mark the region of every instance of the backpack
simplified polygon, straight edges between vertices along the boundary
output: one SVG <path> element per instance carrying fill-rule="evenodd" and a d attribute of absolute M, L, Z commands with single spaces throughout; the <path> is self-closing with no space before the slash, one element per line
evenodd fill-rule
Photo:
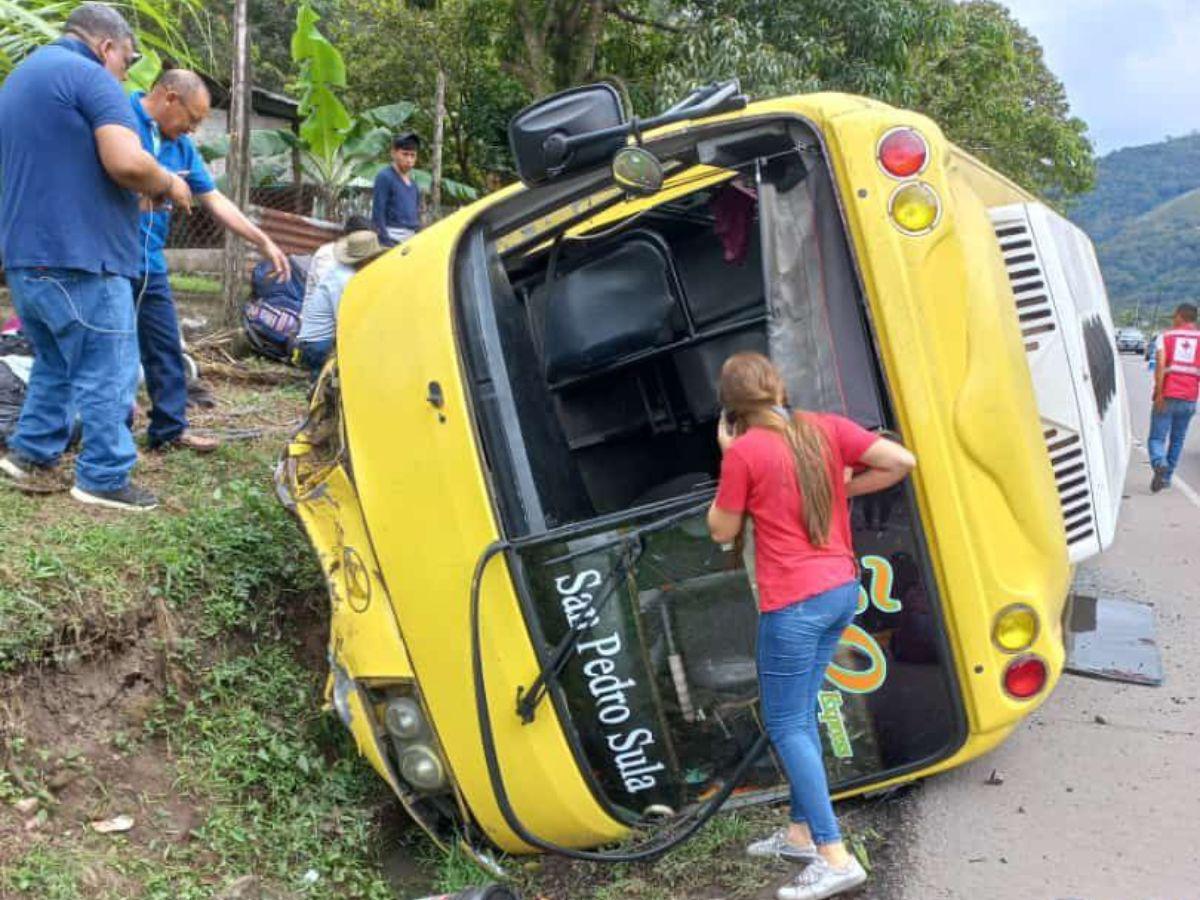
<path fill-rule="evenodd" d="M 277 361 L 290 362 L 293 347 L 300 325 L 300 315 L 303 302 L 307 268 L 304 260 L 289 255 L 292 275 L 289 281 L 277 282 L 271 277 L 271 263 L 265 259 L 254 267 L 252 278 L 252 294 L 243 309 L 243 330 L 253 349 L 260 354 Z"/>

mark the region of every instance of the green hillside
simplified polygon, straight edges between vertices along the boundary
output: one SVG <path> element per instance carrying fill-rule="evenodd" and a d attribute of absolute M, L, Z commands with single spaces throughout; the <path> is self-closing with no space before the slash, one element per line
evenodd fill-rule
<path fill-rule="evenodd" d="M 1095 241 L 1113 309 L 1134 307 L 1140 300 L 1144 308 L 1158 301 L 1164 313 L 1175 301 L 1200 299 L 1200 133 L 1149 145 L 1123 149 L 1107 155 L 1097 162 L 1097 188 L 1071 205 L 1070 215 Z"/>
<path fill-rule="evenodd" d="M 1200 186 L 1200 134 L 1192 134 L 1184 137 L 1172 138 L 1159 143 L 1117 150 L 1098 160 L 1096 186 L 1094 190 L 1073 202 L 1071 208 L 1072 217 L 1097 241 L 1106 240 L 1125 228 L 1135 218 L 1149 212 L 1161 204 Z"/>

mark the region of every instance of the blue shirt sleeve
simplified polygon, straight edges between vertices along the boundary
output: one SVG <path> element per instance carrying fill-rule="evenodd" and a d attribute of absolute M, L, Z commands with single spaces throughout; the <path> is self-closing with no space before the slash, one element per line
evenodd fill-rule
<path fill-rule="evenodd" d="M 193 194 L 198 196 L 215 191 L 216 186 L 201 155 L 190 138 L 185 135 L 180 139 L 183 146 L 188 173 L 185 178 Z"/>
<path fill-rule="evenodd" d="M 105 125 L 117 125 L 125 127 L 137 133 L 138 129 L 128 98 L 116 79 L 102 69 L 98 69 L 94 76 L 78 80 L 76 84 L 75 105 L 93 131 Z"/>
<path fill-rule="evenodd" d="M 390 199 L 391 187 L 391 181 L 388 169 L 380 169 L 376 177 L 373 188 L 372 211 L 372 222 L 380 240 L 387 240 L 386 215 Z"/>

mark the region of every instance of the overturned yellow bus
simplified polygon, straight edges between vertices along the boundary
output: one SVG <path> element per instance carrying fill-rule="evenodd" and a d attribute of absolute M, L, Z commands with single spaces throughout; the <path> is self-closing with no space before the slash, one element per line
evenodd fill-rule
<path fill-rule="evenodd" d="M 628 121 L 612 89 L 593 85 L 539 102 L 514 119 L 511 138 L 523 184 L 495 193 L 420 233 L 355 276 L 342 303 L 336 352 L 314 392 L 310 417 L 286 449 L 277 481 L 317 549 L 330 586 L 330 698 L 362 751 L 416 819 L 440 840 L 457 835 L 477 849 L 591 848 L 620 840 L 649 819 L 687 815 L 736 791 L 739 803 L 780 797 L 786 778 L 763 742 L 754 665 L 755 604 L 741 559 L 710 542 L 703 520 L 718 474 L 716 372 L 733 351 L 765 351 L 785 372 L 792 401 L 898 434 L 921 461 L 913 482 L 854 502 L 852 516 L 864 580 L 859 614 L 829 672 L 820 707 L 831 783 L 842 796 L 922 777 L 958 765 L 994 747 L 1051 692 L 1064 664 L 1062 620 L 1073 565 L 1112 540 L 1131 439 L 1105 292 L 1089 241 L 1062 217 L 950 143 L 928 118 L 855 96 L 820 94 L 748 103 L 730 83 L 698 90 L 655 121 Z"/>

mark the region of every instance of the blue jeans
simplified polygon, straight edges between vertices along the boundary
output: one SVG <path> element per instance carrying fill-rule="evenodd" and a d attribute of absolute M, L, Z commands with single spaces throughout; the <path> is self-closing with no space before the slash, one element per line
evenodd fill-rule
<path fill-rule="evenodd" d="M 842 633 L 854 618 L 859 592 L 857 580 L 778 610 L 761 614 L 758 633 L 757 658 L 761 702 L 766 729 L 788 776 L 791 792 L 791 821 L 807 824 L 817 845 L 840 841 L 840 832 L 830 799 L 817 720 L 818 694 Z"/>
<path fill-rule="evenodd" d="M 1155 468 L 1164 467 L 1168 470 L 1166 476 L 1168 483 L 1180 458 L 1189 424 L 1196 409 L 1196 402 L 1170 398 L 1165 398 L 1165 410 L 1161 413 L 1152 409 L 1150 431 L 1148 446 L 1151 464 Z"/>
<path fill-rule="evenodd" d="M 167 443 L 179 437 L 187 428 L 187 388 L 181 339 L 176 310 L 168 277 L 165 273 L 151 273 L 144 279 L 134 280 L 131 285 L 135 301 L 141 297 L 137 310 L 137 334 L 141 361 L 151 408 L 148 430 L 148 443 L 152 447 Z"/>
<path fill-rule="evenodd" d="M 332 349 L 334 342 L 332 338 L 322 340 L 301 342 L 297 345 L 301 362 L 309 371 L 311 377 L 316 378 L 319 374 Z"/>
<path fill-rule="evenodd" d="M 91 491 L 116 491 L 127 485 L 137 454 L 127 420 L 136 390 L 137 352 L 133 300 L 127 278 L 59 268 L 16 268 L 5 273 L 24 332 L 33 345 L 35 357 L 23 410 L 8 447 L 40 465 L 56 465 L 68 443 L 76 411 L 82 421 L 83 445 L 75 465 L 75 481 L 80 488 Z"/>

